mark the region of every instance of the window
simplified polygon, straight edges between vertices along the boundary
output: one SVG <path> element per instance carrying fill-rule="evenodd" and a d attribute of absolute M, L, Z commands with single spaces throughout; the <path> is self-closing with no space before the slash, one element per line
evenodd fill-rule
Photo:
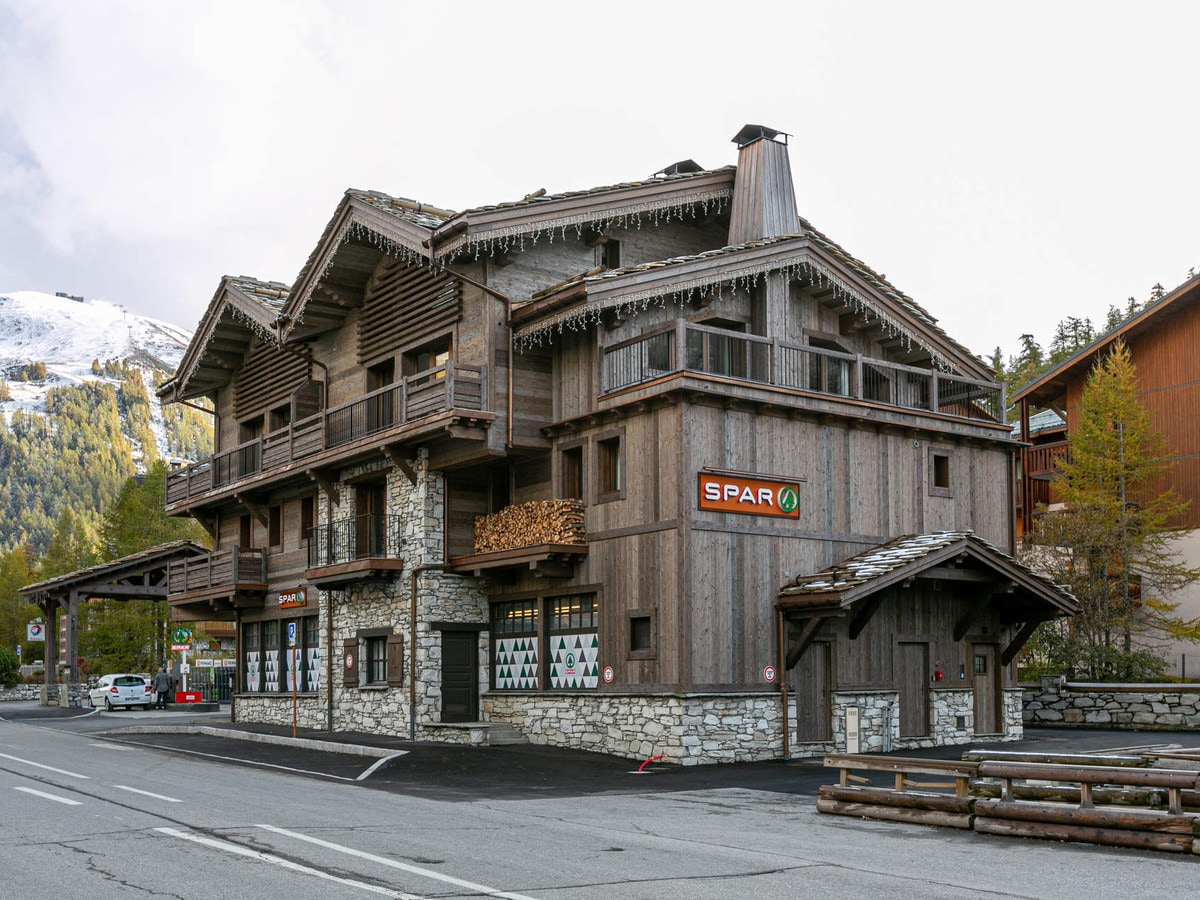
<path fill-rule="evenodd" d="M 260 631 L 260 622 L 255 622 L 244 623 L 242 632 L 243 654 L 242 688 L 248 692 L 257 692 L 261 690 L 262 680 L 262 665 Z"/>
<path fill-rule="evenodd" d="M 988 671 L 988 658 L 986 654 L 974 654 L 974 674 L 979 675 L 986 675 Z"/>
<path fill-rule="evenodd" d="M 632 615 L 629 620 L 629 628 L 630 638 L 629 651 L 634 652 L 652 650 L 654 645 L 653 636 L 652 617 L 648 615 Z"/>
<path fill-rule="evenodd" d="M 502 601 L 491 605 L 491 631 L 494 656 L 492 670 L 494 689 L 499 690 L 537 690 L 542 686 L 556 690 L 592 689 L 598 686 L 598 608 L 595 593 L 581 593 L 558 596 Z"/>
<path fill-rule="evenodd" d="M 621 241 L 609 237 L 599 248 L 599 263 L 601 267 L 608 269 L 615 269 L 621 267 Z"/>
<path fill-rule="evenodd" d="M 451 337 L 447 335 L 425 345 L 406 351 L 403 355 L 403 372 L 405 376 L 417 375 L 443 366 L 448 362 L 451 352 Z M 422 384 L 426 380 L 444 377 L 444 371 L 439 371 L 428 378 L 417 382 Z"/>
<path fill-rule="evenodd" d="M 810 351 L 808 355 L 809 373 L 809 390 L 825 393 L 846 396 L 850 394 L 850 360 Z M 809 336 L 808 342 L 810 347 L 837 353 L 848 353 L 847 349 L 837 342 L 823 337 Z"/>
<path fill-rule="evenodd" d="M 563 499 L 583 499 L 584 495 L 583 444 L 563 449 L 561 456 L 561 495 Z"/>
<path fill-rule="evenodd" d="M 315 498 L 311 496 L 301 498 L 300 503 L 300 516 L 299 539 L 301 546 L 306 545 L 308 540 L 309 532 L 314 526 Z"/>
<path fill-rule="evenodd" d="M 385 684 L 387 680 L 387 635 L 373 635 L 364 638 L 364 670 L 366 684 Z"/>
<path fill-rule="evenodd" d="M 279 548 L 282 544 L 282 508 L 277 505 L 269 508 L 268 513 L 268 543 L 271 548 Z"/>
<path fill-rule="evenodd" d="M 294 687 L 299 692 L 315 692 L 319 685 L 319 616 L 312 615 L 289 620 L 272 620 L 244 623 L 242 627 L 243 661 L 243 675 L 242 690 L 251 693 L 291 693 Z M 289 622 L 294 625 L 296 638 L 294 647 L 289 647 L 287 638 Z"/>
<path fill-rule="evenodd" d="M 261 623 L 263 666 L 263 673 L 264 677 L 262 691 L 269 693 L 280 692 L 284 683 L 280 677 L 280 669 L 281 665 L 279 639 L 280 625 L 279 620 L 269 620 Z"/>
<path fill-rule="evenodd" d="M 951 479 L 951 455 L 947 450 L 930 449 L 929 477 L 930 495 L 948 497 L 952 496 Z"/>
<path fill-rule="evenodd" d="M 624 489 L 623 474 L 622 443 L 620 434 L 597 441 L 598 500 L 619 499 Z"/>
<path fill-rule="evenodd" d="M 272 432 L 286 428 L 290 424 L 291 418 L 291 409 L 290 402 L 271 410 L 269 416 L 269 431 Z"/>
<path fill-rule="evenodd" d="M 252 540 L 252 520 L 250 515 L 245 515 L 240 517 L 239 524 L 239 549 L 251 549 L 253 545 Z"/>

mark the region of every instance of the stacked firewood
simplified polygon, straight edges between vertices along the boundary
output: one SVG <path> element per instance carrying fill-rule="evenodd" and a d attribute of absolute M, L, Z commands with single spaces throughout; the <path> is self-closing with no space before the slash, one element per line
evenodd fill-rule
<path fill-rule="evenodd" d="M 540 544 L 585 544 L 583 503 L 578 500 L 549 500 L 545 501 L 533 501 L 507 507 L 494 514 L 475 518 L 474 553 L 487 553 Z"/>

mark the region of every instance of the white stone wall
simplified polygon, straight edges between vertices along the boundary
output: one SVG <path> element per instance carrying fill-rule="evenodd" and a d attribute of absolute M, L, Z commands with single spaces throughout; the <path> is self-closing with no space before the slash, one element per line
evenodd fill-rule
<path fill-rule="evenodd" d="M 888 752 L 895 749 L 899 734 L 899 693 L 894 691 L 834 693 L 832 708 L 834 744 L 838 752 L 847 752 L 847 709 L 858 708 L 859 753 Z"/>
<path fill-rule="evenodd" d="M 664 762 L 688 766 L 715 762 L 747 762 L 779 759 L 782 755 L 782 720 L 779 694 L 679 694 L 657 695 L 580 692 L 491 692 L 482 699 L 485 716 L 489 721 L 510 723 L 533 743 L 593 751 L 642 760 L 664 755 Z"/>
<path fill-rule="evenodd" d="M 1151 684 L 1126 685 L 1112 684 L 1068 684 L 1060 676 L 1043 678 L 1039 687 L 1025 691 L 1023 698 L 1024 722 L 1026 726 L 1123 728 L 1153 730 L 1189 729 L 1200 728 L 1200 685 L 1173 685 Z"/>

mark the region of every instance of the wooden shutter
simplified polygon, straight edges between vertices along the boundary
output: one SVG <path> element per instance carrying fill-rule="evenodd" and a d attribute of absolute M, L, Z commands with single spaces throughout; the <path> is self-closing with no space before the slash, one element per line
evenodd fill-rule
<path fill-rule="evenodd" d="M 357 687 L 359 683 L 359 644 L 357 638 L 348 638 L 344 640 L 343 653 L 343 685 L 347 687 Z"/>
<path fill-rule="evenodd" d="M 389 686 L 398 686 L 403 684 L 404 652 L 404 636 L 399 634 L 389 634 L 387 640 L 386 676 Z"/>

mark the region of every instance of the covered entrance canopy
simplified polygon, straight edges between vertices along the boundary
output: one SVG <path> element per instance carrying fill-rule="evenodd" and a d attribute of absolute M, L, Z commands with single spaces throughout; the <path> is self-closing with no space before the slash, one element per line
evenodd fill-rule
<path fill-rule="evenodd" d="M 1002 664 L 1008 665 L 1041 622 L 1077 613 L 1077 600 L 1058 584 L 1028 568 L 970 531 L 933 533 L 900 537 L 839 563 L 815 575 L 800 576 L 779 591 L 777 605 L 780 615 L 796 629 L 786 651 L 785 668 L 793 668 L 828 617 L 849 617 L 849 638 L 860 635 L 882 604 L 889 589 L 912 586 L 916 582 L 945 583 L 961 589 L 954 592 L 971 600 L 953 622 L 952 639 L 960 642 L 984 613 L 994 613 L 1005 626 L 1019 626 L 1002 651 Z"/>
<path fill-rule="evenodd" d="M 208 554 L 208 550 L 195 542 L 185 540 L 168 543 L 118 559 L 26 586 L 18 593 L 29 602 L 39 607 L 47 624 L 45 667 L 46 684 L 56 684 L 59 642 L 57 631 L 57 608 L 62 607 L 66 614 L 65 650 L 66 682 L 74 685 L 79 683 L 78 650 L 78 615 L 80 603 L 90 598 L 124 600 L 142 599 L 165 600 L 167 596 L 167 569 L 171 562 Z"/>

